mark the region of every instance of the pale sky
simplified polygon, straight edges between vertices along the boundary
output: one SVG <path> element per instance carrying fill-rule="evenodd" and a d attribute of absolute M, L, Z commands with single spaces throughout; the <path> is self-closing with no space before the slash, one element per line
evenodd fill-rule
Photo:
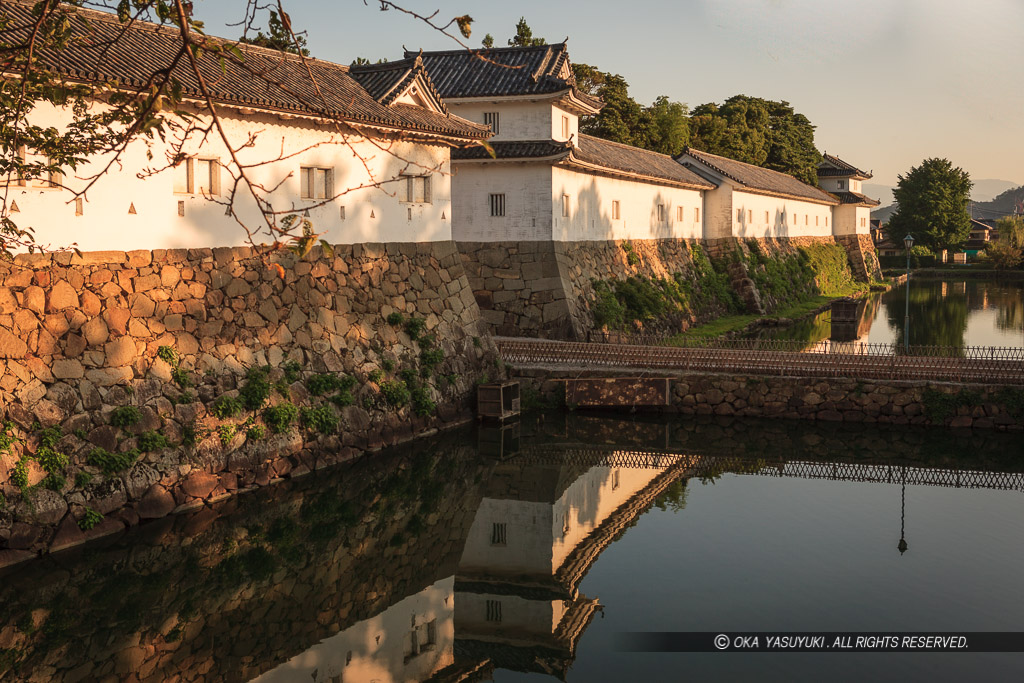
<path fill-rule="evenodd" d="M 488 32 L 503 46 L 522 15 L 537 35 L 555 43 L 569 37 L 570 58 L 626 77 L 633 97 L 646 105 L 662 94 L 692 106 L 741 94 L 788 101 L 815 124 L 817 146 L 873 173 L 875 183 L 895 185 L 897 176 L 928 157 L 946 157 L 978 179 L 996 178 L 1024 184 L 1024 0 L 862 0 L 842 3 L 829 0 L 682 0 L 574 1 L 406 0 L 405 8 L 428 14 L 438 9 L 438 21 L 467 13 L 475 19 L 470 44 L 475 47 Z M 374 0 L 284 0 L 296 28 L 306 29 L 313 56 L 346 64 L 356 57 L 400 59 L 403 48 L 451 49 L 459 46 L 415 19 L 393 11 L 381 12 Z M 195 16 L 206 20 L 209 34 L 237 37 L 239 30 L 224 25 L 241 17 L 243 0 L 198 0 Z"/>

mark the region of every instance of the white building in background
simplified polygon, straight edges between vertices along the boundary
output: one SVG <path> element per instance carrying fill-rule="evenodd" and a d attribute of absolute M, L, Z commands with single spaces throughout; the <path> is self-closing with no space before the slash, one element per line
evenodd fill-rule
<path fill-rule="evenodd" d="M 424 241 L 451 240 L 450 148 L 487 139 L 488 129 L 450 114 L 418 59 L 354 68 L 241 44 L 245 69 L 226 61 L 223 74 L 217 56 L 205 51 L 202 66 L 232 147 L 265 204 L 261 207 L 243 187 L 234 203 L 238 218 L 252 229 L 261 226 L 265 210 L 309 215 L 315 232 L 332 243 Z M 229 246 L 243 244 L 247 235 L 224 205 L 239 173 L 228 149 L 215 133 L 205 137 L 178 131 L 186 158 L 172 168 L 171 144 L 142 138 L 131 143 L 109 173 L 77 200 L 68 189 L 81 190 L 111 159 L 100 156 L 74 170 L 42 180 L 2 179 L 2 211 L 22 227 L 34 227 L 39 243 L 56 248 L 75 244 L 84 251 Z M 143 22 L 122 25 L 113 14 L 77 8 L 69 17 L 76 36 L 63 51 L 42 50 L 37 58 L 73 80 L 111 79 L 135 87 L 176 52 L 176 31 Z M 198 105 L 201 93 L 192 73 L 183 63 L 173 72 L 185 91 L 184 108 L 200 114 L 199 125 L 210 123 Z M 32 1 L 14 0 L 3 4 L 13 23 L 4 30 L 14 38 L 30 26 Z M 60 128 L 70 121 L 70 112 L 54 108 L 32 112 L 32 123 Z M 265 232 L 256 241 L 272 241 Z"/>
<path fill-rule="evenodd" d="M 869 235 L 871 224 L 870 211 L 881 203 L 877 200 L 862 194 L 862 182 L 872 178 L 872 174 L 859 169 L 837 157 L 825 153 L 817 171 L 820 186 L 838 199 L 839 203 L 833 210 L 834 235 Z"/>
<path fill-rule="evenodd" d="M 706 213 L 703 236 L 708 239 L 729 238 L 829 237 L 835 234 L 833 211 L 841 202 L 826 191 L 806 184 L 787 174 L 689 148 L 676 159 L 680 164 L 712 182 L 716 186 L 705 193 Z"/>
<path fill-rule="evenodd" d="M 491 128 L 494 157 L 481 147 L 452 151 L 453 236 L 456 241 L 577 241 L 619 239 L 698 238 L 703 237 L 703 191 L 714 188 L 711 183 L 674 162 L 672 157 L 578 133 L 579 116 L 598 114 L 604 102 L 581 92 L 576 86 L 566 44 L 483 50 L 480 57 L 465 50 L 421 53 L 433 83 L 453 113 Z"/>

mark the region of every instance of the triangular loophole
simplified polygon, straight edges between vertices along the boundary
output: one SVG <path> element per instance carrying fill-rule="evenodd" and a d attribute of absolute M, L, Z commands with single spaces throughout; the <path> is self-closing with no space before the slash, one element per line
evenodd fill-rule
<path fill-rule="evenodd" d="M 373 210 L 371 210 L 370 218 L 375 218 L 375 214 Z"/>
<path fill-rule="evenodd" d="M 21 212 L 20 211 L 20 209 L 15 201 L 12 200 L 11 205 L 11 209 L 9 210 L 13 213 Z"/>
<path fill-rule="evenodd" d="M 134 203 L 130 203 L 129 209 L 128 210 L 128 214 L 137 214 L 137 212 L 134 206 Z"/>

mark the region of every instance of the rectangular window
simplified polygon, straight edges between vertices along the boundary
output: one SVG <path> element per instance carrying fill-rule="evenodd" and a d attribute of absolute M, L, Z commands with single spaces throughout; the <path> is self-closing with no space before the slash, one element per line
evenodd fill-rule
<path fill-rule="evenodd" d="M 618 200 L 612 200 L 612 220 L 620 220 L 620 204 Z"/>
<path fill-rule="evenodd" d="M 333 196 L 333 169 L 317 167 L 300 167 L 300 196 L 304 199 L 326 199 Z"/>
<path fill-rule="evenodd" d="M 866 218 L 862 217 L 861 216 L 860 223 L 860 227 L 865 227 L 866 225 Z"/>
<path fill-rule="evenodd" d="M 502 546 L 506 545 L 506 537 L 507 523 L 493 523 L 492 526 L 491 545 L 496 546 Z"/>
<path fill-rule="evenodd" d="M 613 491 L 618 489 L 620 485 L 620 470 L 615 469 L 612 474 L 612 489 Z"/>
<path fill-rule="evenodd" d="M 82 216 L 84 213 L 84 209 L 83 200 L 80 196 L 74 200 L 75 210 L 75 216 Z"/>
<path fill-rule="evenodd" d="M 677 207 L 677 218 L 676 220 L 681 223 L 684 219 L 684 207 L 680 206 L 681 207 Z"/>
<path fill-rule="evenodd" d="M 188 158 L 179 162 L 174 168 L 174 193 L 192 194 L 194 185 L 193 166 L 193 158 Z"/>
<path fill-rule="evenodd" d="M 486 621 L 500 623 L 502 620 L 502 608 L 501 601 L 497 600 L 486 600 Z"/>
<path fill-rule="evenodd" d="M 764 218 L 765 216 L 764 221 L 766 225 L 769 224 L 769 212 L 767 211 L 765 211 Z"/>
<path fill-rule="evenodd" d="M 498 134 L 500 133 L 499 126 L 499 112 L 485 112 L 483 116 L 484 118 L 484 124 L 490 126 L 493 133 Z"/>
<path fill-rule="evenodd" d="M 793 216 L 793 224 L 795 227 L 798 223 L 798 214 L 794 213 Z"/>
<path fill-rule="evenodd" d="M 16 184 L 20 186 L 30 185 L 35 188 L 56 188 L 61 186 L 62 182 L 62 173 L 55 171 L 45 171 L 33 178 L 28 183 L 20 172 Z M 23 145 L 19 147 L 17 155 L 23 164 L 39 164 L 49 166 L 51 162 L 50 158 L 44 155 L 28 151 L 26 147 Z"/>
<path fill-rule="evenodd" d="M 809 215 L 807 214 L 805 214 L 805 225 L 808 225 L 809 223 Z"/>
<path fill-rule="evenodd" d="M 753 223 L 752 214 L 752 210 L 748 210 L 748 224 L 752 224 Z"/>
<path fill-rule="evenodd" d="M 569 116 L 562 116 L 562 137 L 567 140 L 570 134 Z"/>
<path fill-rule="evenodd" d="M 207 196 L 215 196 L 220 194 L 220 164 L 218 160 L 214 159 L 196 159 L 196 189 L 197 193 Z"/>
<path fill-rule="evenodd" d="M 694 208 L 694 222 L 700 222 L 700 208 Z"/>
<path fill-rule="evenodd" d="M 410 176 L 403 176 L 402 187 L 400 193 L 400 201 L 410 203 L 423 203 L 427 204 L 431 203 L 431 177 L 428 175 Z"/>
<path fill-rule="evenodd" d="M 815 216 L 816 220 L 815 222 L 816 228 L 819 224 L 819 216 Z"/>
<path fill-rule="evenodd" d="M 490 215 L 493 217 L 500 217 L 505 216 L 505 193 L 499 194 L 490 194 L 489 197 Z"/>
<path fill-rule="evenodd" d="M 742 211 L 741 209 L 737 209 L 736 218 L 736 222 L 742 222 Z"/>
<path fill-rule="evenodd" d="M 838 188 L 840 189 L 844 189 L 845 183 L 845 181 L 841 180 L 839 180 L 838 183 Z"/>
<path fill-rule="evenodd" d="M 561 210 L 562 217 L 569 217 L 570 213 L 569 210 L 570 198 L 568 194 L 563 194 L 562 197 L 562 212 Z"/>
<path fill-rule="evenodd" d="M 827 215 L 825 218 L 825 227 L 828 227 L 829 225 L 829 218 Z"/>
<path fill-rule="evenodd" d="M 665 220 L 665 204 L 658 204 L 657 214 L 657 218 L 660 223 Z"/>
<path fill-rule="evenodd" d="M 346 217 L 346 208 L 343 204 L 341 207 L 340 205 L 340 219 L 345 221 Z"/>

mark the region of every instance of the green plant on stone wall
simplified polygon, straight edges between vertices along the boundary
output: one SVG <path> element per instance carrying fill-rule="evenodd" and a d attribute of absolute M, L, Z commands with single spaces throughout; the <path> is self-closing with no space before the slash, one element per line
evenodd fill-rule
<path fill-rule="evenodd" d="M 104 515 L 91 508 L 86 508 L 84 515 L 77 523 L 80 529 L 84 531 L 90 530 L 104 520 Z"/>
<path fill-rule="evenodd" d="M 121 453 L 112 453 L 101 447 L 96 447 L 87 456 L 86 460 L 87 464 L 99 468 L 104 474 L 109 475 L 117 474 L 130 468 L 136 462 L 140 452 L 134 449 Z"/>
<path fill-rule="evenodd" d="M 245 407 L 241 399 L 234 396 L 223 395 L 216 400 L 212 405 L 210 409 L 211 414 L 220 419 L 226 419 L 234 417 L 242 413 Z"/>
<path fill-rule="evenodd" d="M 386 321 L 389 325 L 396 326 L 401 326 L 405 323 L 405 319 L 403 315 L 399 312 L 392 312 L 386 317 Z"/>
<path fill-rule="evenodd" d="M 242 386 L 239 390 L 239 397 L 246 409 L 254 411 L 259 410 L 270 396 L 272 387 L 268 379 L 270 370 L 269 366 L 259 367 L 255 366 L 248 369 Z"/>
<path fill-rule="evenodd" d="M 76 473 L 74 483 L 75 488 L 80 489 L 85 488 L 92 480 L 92 474 L 85 471 L 80 471 Z"/>
<path fill-rule="evenodd" d="M 179 358 L 176 351 L 173 347 L 162 345 L 157 349 L 157 356 L 173 368 L 177 367 L 179 363 Z"/>
<path fill-rule="evenodd" d="M 110 425 L 118 427 L 129 427 L 138 423 L 142 418 L 141 410 L 137 407 L 133 406 L 123 406 L 114 409 L 110 415 Z"/>
<path fill-rule="evenodd" d="M 217 431 L 222 446 L 227 447 L 231 442 L 235 436 L 237 429 L 236 425 L 231 424 L 219 425 Z"/>
<path fill-rule="evenodd" d="M 382 397 L 387 405 L 393 407 L 400 407 L 408 403 L 410 399 L 410 392 L 404 380 L 388 380 L 380 384 L 380 389 Z"/>
<path fill-rule="evenodd" d="M 426 322 L 425 318 L 413 317 L 406 321 L 404 329 L 412 341 L 417 341 L 425 328 Z"/>
<path fill-rule="evenodd" d="M 436 404 L 431 398 L 428 387 L 422 384 L 419 384 L 412 388 L 410 394 L 413 410 L 417 416 L 424 417 L 433 414 L 436 409 Z"/>
<path fill-rule="evenodd" d="M 24 492 L 29 487 L 28 470 L 29 458 L 26 456 L 22 456 L 11 470 L 9 478 L 10 483 Z"/>
<path fill-rule="evenodd" d="M 165 436 L 154 430 L 147 430 L 138 435 L 137 440 L 138 450 L 145 453 L 154 451 L 169 447 L 170 445 L 169 441 Z"/>
<path fill-rule="evenodd" d="M 626 255 L 627 263 L 631 266 L 637 266 L 640 262 L 640 257 L 635 251 L 631 241 L 622 241 L 621 247 Z"/>
<path fill-rule="evenodd" d="M 263 410 L 263 419 L 270 431 L 276 434 L 284 433 L 288 431 L 294 423 L 298 416 L 299 412 L 298 408 L 290 402 L 286 401 L 274 406 L 268 407 Z"/>
<path fill-rule="evenodd" d="M 246 439 L 253 441 L 261 441 L 265 436 L 266 429 L 261 425 L 252 425 L 246 432 Z"/>
<path fill-rule="evenodd" d="M 302 366 L 297 360 L 288 360 L 282 367 L 284 374 L 284 378 L 290 385 L 300 379 Z"/>
<path fill-rule="evenodd" d="M 323 405 L 315 407 L 303 407 L 300 414 L 301 422 L 305 428 L 324 434 L 331 434 L 336 432 L 340 421 L 338 417 L 330 406 Z"/>

